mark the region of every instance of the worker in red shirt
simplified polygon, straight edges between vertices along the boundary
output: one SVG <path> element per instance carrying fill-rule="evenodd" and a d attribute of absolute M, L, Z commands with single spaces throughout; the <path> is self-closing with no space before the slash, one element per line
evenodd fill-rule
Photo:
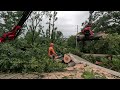
<path fill-rule="evenodd" d="M 54 60 L 58 58 L 58 56 L 55 51 L 54 48 L 54 44 L 52 43 L 50 43 L 50 46 L 48 50 L 48 56 L 53 59 L 54 59 Z"/>

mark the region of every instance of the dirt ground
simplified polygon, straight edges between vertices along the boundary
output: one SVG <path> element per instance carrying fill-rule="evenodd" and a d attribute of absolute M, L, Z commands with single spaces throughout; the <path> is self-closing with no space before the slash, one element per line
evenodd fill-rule
<path fill-rule="evenodd" d="M 81 60 L 85 62 L 86 62 L 90 63 L 87 61 L 81 59 L 83 58 L 78 58 L 80 57 L 74 55 L 74 58 L 77 59 L 73 61 L 76 62 L 75 66 L 65 68 L 65 71 L 64 72 L 60 72 L 44 73 L 39 73 L 35 72 L 31 73 L 7 73 L 9 74 L 5 73 L 0 73 L 0 79 L 84 79 L 82 76 L 82 74 L 86 71 L 92 72 L 91 71 L 94 73 L 96 73 L 100 76 L 105 76 L 107 80 L 108 79 L 120 79 L 120 77 L 118 77 L 114 76 L 107 72 L 108 70 L 98 67 L 95 67 L 98 65 L 94 65 L 82 63 L 81 64 L 79 60 Z"/>
<path fill-rule="evenodd" d="M 106 72 L 96 68 L 91 68 L 93 67 L 86 66 L 82 64 L 76 64 L 76 65 L 72 67 L 68 67 L 67 66 L 66 71 L 62 72 L 58 72 L 46 73 L 35 73 L 37 72 L 31 73 L 15 73 L 17 74 L 13 73 L 14 74 L 10 73 L 6 74 L 0 73 L 0 79 L 85 79 L 81 77 L 81 76 L 85 70 L 93 71 L 98 73 L 100 75 L 105 75 L 107 79 L 118 79 L 118 78 L 111 75 L 107 73 Z"/>

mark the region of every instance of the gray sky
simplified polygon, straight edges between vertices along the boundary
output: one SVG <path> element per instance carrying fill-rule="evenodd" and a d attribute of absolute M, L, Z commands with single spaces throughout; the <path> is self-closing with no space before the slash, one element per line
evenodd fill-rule
<path fill-rule="evenodd" d="M 82 29 L 81 25 L 84 21 L 88 20 L 89 15 L 89 11 L 56 11 L 59 13 L 57 15 L 58 19 L 55 23 L 55 25 L 58 29 L 56 30 L 62 31 L 62 32 L 64 36 L 64 37 L 68 37 L 72 35 L 76 35 L 77 31 L 77 24 L 79 26 L 78 30 L 79 32 L 81 27 Z M 46 24 L 44 24 L 45 28 L 43 29 L 47 30 L 45 29 L 49 27 L 47 26 L 46 25 Z M 45 22 L 46 23 L 46 21 L 42 21 Z"/>
<path fill-rule="evenodd" d="M 81 25 L 84 21 L 88 19 L 89 15 L 89 11 L 56 11 L 59 13 L 57 14 L 58 20 L 56 21 L 56 25 L 58 28 L 58 30 L 62 31 L 64 36 L 67 37 L 69 37 L 71 35 L 75 35 L 77 31 L 77 24 L 79 26 L 78 31 L 80 31 Z"/>
<path fill-rule="evenodd" d="M 79 33 L 82 27 L 81 28 L 81 24 L 87 20 L 88 20 L 89 16 L 89 11 L 56 11 L 58 12 L 57 15 L 58 19 L 55 23 L 55 27 L 57 27 L 57 30 L 62 32 L 64 36 L 64 37 L 68 37 L 72 35 L 76 35 L 77 33 L 77 24 L 78 26 L 78 31 Z M 43 16 L 43 21 L 40 23 L 44 26 L 44 30 L 45 32 L 48 27 L 48 24 L 45 23 L 49 21 L 48 18 L 44 17 Z"/>
<path fill-rule="evenodd" d="M 56 30 L 62 31 L 62 32 L 64 36 L 64 37 L 68 37 L 72 35 L 76 35 L 77 31 L 77 24 L 79 26 L 78 30 L 79 32 L 81 27 L 82 29 L 81 25 L 84 21 L 88 20 L 89 15 L 89 11 L 56 11 L 59 13 L 57 15 L 58 19 L 55 23 L 55 25 L 58 29 Z M 45 27 L 44 29 L 45 31 L 47 27 L 48 29 L 48 25 L 44 24 L 49 20 L 44 19 L 43 23 Z"/>
<path fill-rule="evenodd" d="M 81 25 L 85 20 L 88 20 L 89 15 L 89 11 L 56 11 L 59 13 L 57 15 L 58 19 L 55 23 L 55 25 L 56 25 L 58 29 L 56 30 L 62 31 L 62 32 L 64 36 L 65 37 L 69 37 L 71 35 L 75 35 L 77 32 L 77 24 L 79 26 L 78 31 L 80 31 Z M 46 26 L 45 22 L 46 24 L 46 20 L 44 19 L 43 23 L 45 27 L 44 29 L 45 31 L 47 27 L 48 28 L 48 26 Z"/>

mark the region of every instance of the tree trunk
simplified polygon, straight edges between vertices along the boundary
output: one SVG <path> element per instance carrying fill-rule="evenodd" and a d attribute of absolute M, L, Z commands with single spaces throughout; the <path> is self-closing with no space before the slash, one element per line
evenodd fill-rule
<path fill-rule="evenodd" d="M 71 60 L 70 56 L 66 54 L 64 56 L 64 63 L 69 63 Z"/>
<path fill-rule="evenodd" d="M 108 34 L 102 33 L 95 33 L 97 34 L 93 34 L 95 35 L 89 39 L 85 39 L 84 36 L 85 35 L 78 35 L 77 37 L 77 41 L 82 41 L 82 40 L 86 41 L 95 40 L 99 40 L 100 38 L 104 38 L 103 39 L 107 37 Z"/>
<path fill-rule="evenodd" d="M 120 73 L 106 68 L 93 64 L 82 58 L 72 54 L 69 54 L 70 58 L 71 56 L 72 61 L 74 61 L 76 63 L 81 63 L 89 66 L 94 68 L 98 68 L 102 70 L 107 72 L 108 73 L 114 76 L 120 77 Z"/>

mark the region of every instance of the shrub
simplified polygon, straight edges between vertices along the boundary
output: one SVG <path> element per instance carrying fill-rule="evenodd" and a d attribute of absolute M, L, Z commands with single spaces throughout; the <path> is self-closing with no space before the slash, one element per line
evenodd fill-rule
<path fill-rule="evenodd" d="M 113 60 L 108 60 L 107 58 L 103 57 L 93 57 L 91 54 L 90 56 L 82 55 L 82 59 L 83 58 L 88 61 L 92 63 L 95 63 L 96 61 L 100 61 L 103 63 L 99 65 L 101 66 L 109 69 L 110 69 L 120 72 L 120 56 L 115 56 L 111 59 Z"/>
<path fill-rule="evenodd" d="M 37 47 L 35 46 L 24 51 L 18 48 L 16 48 L 9 43 L 4 43 L 0 45 L 1 46 L 0 49 L 0 71 L 3 72 L 45 72 L 60 71 L 65 70 L 63 69 L 67 66 L 61 63 L 58 63 L 48 58 L 47 53 L 47 51 L 48 47 L 44 45 L 45 46 L 42 46 L 38 45 Z"/>
<path fill-rule="evenodd" d="M 106 77 L 104 76 L 100 76 L 99 74 L 92 72 L 94 71 L 89 72 L 91 71 L 85 71 L 84 73 L 83 71 L 82 77 L 85 79 L 106 79 Z"/>
<path fill-rule="evenodd" d="M 114 34 L 108 34 L 108 36 L 106 38 L 95 41 L 86 41 L 86 45 L 84 46 L 84 50 L 83 50 L 82 43 L 83 42 L 79 42 L 79 49 L 85 52 L 88 53 L 96 53 L 100 54 L 98 53 L 106 54 L 110 54 L 119 55 L 120 53 L 120 35 L 116 33 L 112 33 Z"/>

